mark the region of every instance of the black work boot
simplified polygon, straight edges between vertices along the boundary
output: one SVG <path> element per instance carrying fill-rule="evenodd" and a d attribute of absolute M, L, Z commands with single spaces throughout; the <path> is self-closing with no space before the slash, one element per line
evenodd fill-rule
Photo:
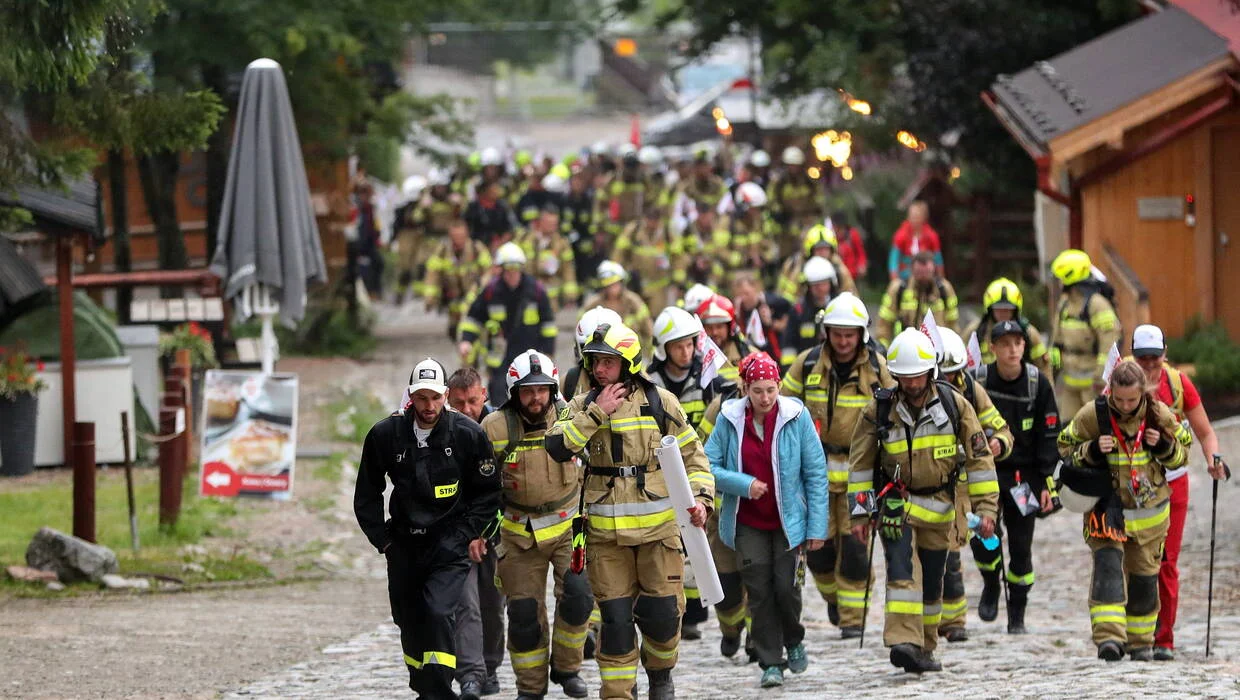
<path fill-rule="evenodd" d="M 1024 619 L 1030 586 L 1015 584 L 1009 584 L 1009 597 L 1007 609 L 1007 630 L 1009 634 L 1026 634 L 1027 630 L 1025 626 Z"/>
<path fill-rule="evenodd" d="M 977 609 L 978 616 L 982 621 L 991 622 L 997 618 L 999 600 L 1001 593 L 1001 583 L 998 569 L 991 571 L 981 571 L 984 587 L 980 597 Z"/>
<path fill-rule="evenodd" d="M 550 675 L 551 682 L 558 684 L 567 696 L 573 698 L 586 698 L 589 694 L 587 686 L 583 679 L 582 680 L 576 672 L 562 672 L 551 668 Z"/>
<path fill-rule="evenodd" d="M 1118 642 L 1112 641 L 1106 641 L 1098 646 L 1098 658 L 1109 662 L 1118 661 L 1122 659 L 1124 655 L 1124 649 Z"/>
<path fill-rule="evenodd" d="M 893 645 L 890 651 L 890 660 L 892 664 L 910 673 L 938 672 L 942 670 L 941 664 L 933 658 L 932 654 L 926 651 L 921 647 L 908 643 Z"/>
<path fill-rule="evenodd" d="M 938 632 L 940 637 L 944 638 L 951 643 L 956 643 L 968 641 L 969 637 L 967 630 L 964 626 L 956 626 L 946 629 L 940 628 Z"/>
<path fill-rule="evenodd" d="M 732 658 L 739 651 L 741 644 L 741 639 L 739 635 L 732 637 L 726 636 L 722 637 L 720 644 L 720 653 L 727 658 Z"/>
<path fill-rule="evenodd" d="M 862 636 L 862 627 L 858 626 L 847 626 L 840 628 L 840 638 L 845 640 L 858 638 Z"/>
<path fill-rule="evenodd" d="M 674 700 L 675 696 L 674 686 L 671 674 L 671 669 L 649 670 L 648 668 L 647 673 L 649 683 L 648 696 L 649 700 Z"/>
<path fill-rule="evenodd" d="M 839 608 L 837 602 L 828 602 L 828 616 L 830 624 L 838 627 L 840 620 Z"/>

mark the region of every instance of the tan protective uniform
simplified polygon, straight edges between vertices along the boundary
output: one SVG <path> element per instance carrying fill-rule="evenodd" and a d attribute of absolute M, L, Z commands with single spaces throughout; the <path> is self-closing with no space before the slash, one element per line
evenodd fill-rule
<path fill-rule="evenodd" d="M 1085 310 L 1086 295 L 1079 284 L 1066 289 L 1052 328 L 1052 345 L 1059 353 L 1061 360 L 1060 377 L 1063 383 L 1057 400 L 1062 415 L 1071 416 L 1090 403 L 1097 394 L 1094 387 L 1102 383 L 1101 377 L 1111 346 L 1121 340 L 1120 324 L 1113 307 L 1100 292 L 1088 295 L 1088 314 Z"/>

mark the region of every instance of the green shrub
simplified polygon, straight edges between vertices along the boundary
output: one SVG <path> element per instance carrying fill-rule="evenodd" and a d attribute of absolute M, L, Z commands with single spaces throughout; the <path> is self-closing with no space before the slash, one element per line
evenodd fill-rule
<path fill-rule="evenodd" d="M 1193 380 L 1204 393 L 1213 394 L 1240 391 L 1240 347 L 1230 339 L 1221 323 L 1204 324 L 1198 316 L 1189 322 L 1184 338 L 1168 340 L 1168 360 L 1177 363 L 1192 363 L 1194 367 Z"/>

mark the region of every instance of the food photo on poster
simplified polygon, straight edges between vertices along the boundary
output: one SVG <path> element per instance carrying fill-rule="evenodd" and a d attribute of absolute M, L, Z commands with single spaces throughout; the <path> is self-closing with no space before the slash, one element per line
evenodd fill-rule
<path fill-rule="evenodd" d="M 287 374 L 265 375 L 259 372 L 221 371 L 207 371 L 204 389 L 202 463 L 200 489 L 203 495 L 227 496 L 246 495 L 269 495 L 286 497 L 291 494 L 296 450 L 297 376 Z"/>

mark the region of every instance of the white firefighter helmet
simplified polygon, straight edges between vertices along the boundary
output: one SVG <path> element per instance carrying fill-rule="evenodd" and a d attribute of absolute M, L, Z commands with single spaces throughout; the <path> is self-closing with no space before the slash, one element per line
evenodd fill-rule
<path fill-rule="evenodd" d="M 421 175 L 412 175 L 404 179 L 402 186 L 402 197 L 407 202 L 415 200 L 421 195 L 427 184 L 427 178 Z"/>
<path fill-rule="evenodd" d="M 684 296 L 684 308 L 693 313 L 699 308 L 701 304 L 714 296 L 716 292 L 707 286 L 698 282 L 688 289 Z"/>
<path fill-rule="evenodd" d="M 803 165 L 805 162 L 805 154 L 800 148 L 793 146 L 789 146 L 783 150 L 781 157 L 782 162 L 787 165 Z"/>
<path fill-rule="evenodd" d="M 623 324 L 623 319 L 616 311 L 602 306 L 597 306 L 584 312 L 575 328 L 574 335 L 578 350 L 591 340 L 597 327 L 603 324 L 615 326 Z"/>
<path fill-rule="evenodd" d="M 568 191 L 567 183 L 564 178 L 554 173 L 549 173 L 541 179 L 541 185 L 546 191 L 558 194 L 562 194 Z"/>
<path fill-rule="evenodd" d="M 627 280 L 627 273 L 624 267 L 620 263 L 610 260 L 605 260 L 599 264 L 596 274 L 600 288 L 609 286 L 615 283 Z"/>
<path fill-rule="evenodd" d="M 666 359 L 665 347 L 667 343 L 702 333 L 703 329 L 702 322 L 692 313 L 679 307 L 671 306 L 664 309 L 655 320 L 654 324 L 655 336 L 654 356 L 661 361 Z"/>
<path fill-rule="evenodd" d="M 834 282 L 838 280 L 837 272 L 834 265 L 828 260 L 822 257 L 815 256 L 808 259 L 803 267 L 803 273 L 806 283 L 813 284 L 829 281 Z"/>
<path fill-rule="evenodd" d="M 427 176 L 427 181 L 429 186 L 446 186 L 451 184 L 452 179 L 452 175 L 449 170 L 442 168 L 432 168 Z"/>
<path fill-rule="evenodd" d="M 496 253 L 494 264 L 501 267 L 511 265 L 524 266 L 527 262 L 527 258 L 525 253 L 519 245 L 513 242 L 509 242 L 500 246 Z"/>
<path fill-rule="evenodd" d="M 626 142 L 619 145 L 616 150 L 617 156 L 622 159 L 631 156 L 637 155 L 638 148 L 631 143 Z"/>
<path fill-rule="evenodd" d="M 489 147 L 482 150 L 480 154 L 480 166 L 499 166 L 503 164 L 501 153 L 497 148 Z"/>
<path fill-rule="evenodd" d="M 657 146 L 648 145 L 640 148 L 638 152 L 638 158 L 640 163 L 647 166 L 654 166 L 660 164 L 663 159 L 663 155 L 661 151 Z"/>
<path fill-rule="evenodd" d="M 944 356 L 940 364 L 940 369 L 944 372 L 954 372 L 962 370 L 968 365 L 968 355 L 964 341 L 956 332 L 949 328 L 942 326 L 938 327 L 943 344 Z"/>
<path fill-rule="evenodd" d="M 764 189 L 757 182 L 744 182 L 737 187 L 736 194 L 736 199 L 738 204 L 742 204 L 748 207 L 762 207 L 767 205 L 767 195 Z"/>
<path fill-rule="evenodd" d="M 901 332 L 892 342 L 887 354 L 889 373 L 894 376 L 910 377 L 933 372 L 937 366 L 937 358 L 934 346 L 929 337 L 917 329 L 909 328 Z"/>
<path fill-rule="evenodd" d="M 611 152 L 611 146 L 605 141 L 600 140 L 595 142 L 590 149 L 591 153 L 598 156 L 609 155 Z"/>
<path fill-rule="evenodd" d="M 1099 501 L 1100 497 L 1081 492 L 1092 490 L 1099 493 L 1108 491 L 1110 475 L 1108 470 L 1100 470 L 1076 468 L 1062 460 L 1056 466 L 1052 476 L 1053 480 L 1060 484 L 1058 492 L 1062 505 L 1069 511 L 1077 513 L 1089 513 Z M 1081 491 L 1074 490 L 1067 482 L 1072 481 Z"/>
<path fill-rule="evenodd" d="M 821 325 L 825 327 L 859 328 L 862 332 L 862 343 L 869 343 L 868 328 L 870 320 L 868 310 L 863 301 L 851 292 L 843 292 L 835 297 L 828 303 L 821 316 Z"/>
<path fill-rule="evenodd" d="M 534 350 L 530 350 L 517 356 L 509 366 L 506 376 L 507 389 L 510 397 L 514 395 L 516 389 L 522 386 L 532 386 L 547 385 L 552 386 L 553 395 L 559 383 L 559 373 L 552 360 L 547 355 Z"/>
<path fill-rule="evenodd" d="M 752 167 L 763 168 L 770 166 L 771 162 L 770 155 L 764 150 L 759 149 L 750 154 L 749 163 Z"/>

